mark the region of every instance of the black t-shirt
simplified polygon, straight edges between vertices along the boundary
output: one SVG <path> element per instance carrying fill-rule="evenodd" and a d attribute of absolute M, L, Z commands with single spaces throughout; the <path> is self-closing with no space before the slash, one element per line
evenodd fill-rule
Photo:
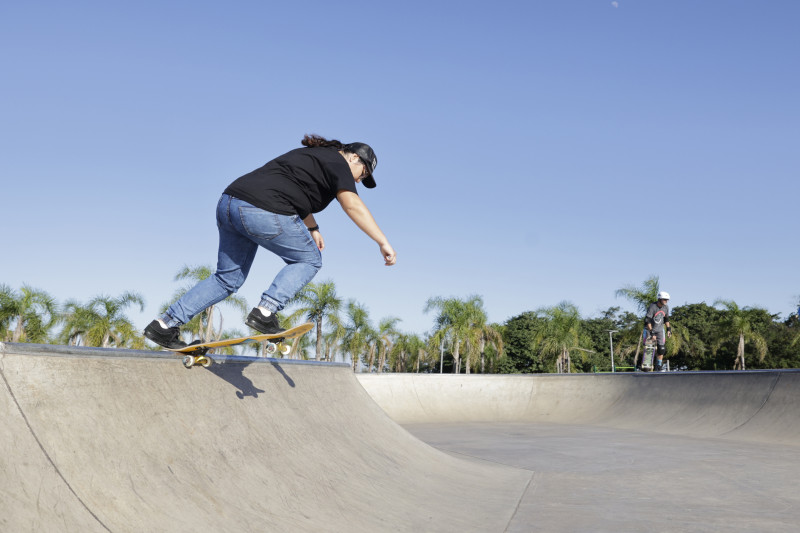
<path fill-rule="evenodd" d="M 357 193 L 355 182 L 349 165 L 335 147 L 305 147 L 296 149 L 274 159 L 263 166 L 237 179 L 226 188 L 225 193 L 245 201 L 257 207 L 277 214 L 290 215 L 296 214 L 304 219 L 308 214 L 322 211 L 336 196 L 339 190 L 345 190 Z"/>

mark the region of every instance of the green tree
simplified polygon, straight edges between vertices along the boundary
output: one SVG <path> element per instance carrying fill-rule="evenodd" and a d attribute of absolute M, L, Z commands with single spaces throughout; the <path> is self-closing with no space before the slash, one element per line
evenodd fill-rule
<path fill-rule="evenodd" d="M 144 310 L 144 301 L 141 295 L 133 292 L 127 292 L 117 297 L 111 297 L 103 295 L 92 298 L 85 306 L 74 300 L 66 302 L 63 318 L 64 324 L 61 334 L 61 340 L 72 345 L 81 345 L 106 348 L 111 347 L 144 348 L 144 340 L 130 319 L 124 314 L 124 310 L 132 305 L 139 305 L 140 312 Z"/>
<path fill-rule="evenodd" d="M 6 285 L 0 285 L 0 327 L 2 327 L 3 337 L 11 342 L 24 342 L 39 343 L 46 342 L 50 331 L 59 320 L 58 307 L 55 299 L 43 290 L 33 288 L 24 284 L 19 291 L 15 291 Z"/>
<path fill-rule="evenodd" d="M 467 374 L 474 368 L 482 373 L 486 372 L 486 346 L 494 348 L 492 352 L 498 357 L 502 356 L 503 350 L 503 342 L 501 334 L 496 327 L 488 323 L 488 317 L 483 307 L 483 299 L 473 296 L 464 303 L 465 307 L 464 312 L 469 318 L 469 327 L 465 337 L 466 359 L 465 370 Z"/>
<path fill-rule="evenodd" d="M 659 277 L 654 275 L 645 280 L 642 285 L 638 286 L 628 285 L 616 291 L 615 294 L 618 297 L 623 297 L 635 304 L 640 315 L 645 314 L 650 304 L 657 300 L 659 289 Z"/>
<path fill-rule="evenodd" d="M 336 354 L 341 350 L 343 350 L 342 341 L 346 333 L 346 330 L 343 324 L 338 320 L 337 320 L 331 324 L 328 332 L 323 336 L 324 360 L 330 362 L 336 360 Z"/>
<path fill-rule="evenodd" d="M 461 363 L 461 353 L 464 349 L 467 355 L 466 366 L 466 373 L 470 373 L 471 357 L 475 355 L 479 348 L 479 324 L 486 321 L 482 298 L 474 294 L 466 299 L 434 297 L 428 300 L 424 309 L 426 313 L 432 310 L 438 311 L 435 321 L 435 331 L 431 339 L 435 345 L 445 341 L 451 346 L 454 363 L 454 373 L 460 373 Z"/>
<path fill-rule="evenodd" d="M 342 339 L 342 345 L 345 352 L 350 354 L 352 364 L 354 373 L 357 369 L 359 360 L 363 361 L 363 358 L 369 348 L 369 340 L 374 334 L 373 329 L 370 323 L 368 312 L 364 306 L 351 299 L 347 305 L 345 327 L 345 333 Z"/>
<path fill-rule="evenodd" d="M 368 339 L 368 352 L 365 359 L 367 372 L 372 372 L 372 370 L 375 366 L 375 357 L 377 352 L 377 348 L 380 343 L 380 337 L 379 333 L 377 329 L 373 329 Z"/>
<path fill-rule="evenodd" d="M 789 345 L 793 347 L 800 346 L 800 306 L 798 306 L 798 312 L 793 314 L 786 320 L 785 325 L 790 329 L 791 339 Z"/>
<path fill-rule="evenodd" d="M 571 372 L 570 350 L 589 351 L 581 346 L 587 341 L 581 337 L 581 318 L 577 307 L 569 302 L 562 302 L 556 306 L 539 309 L 538 313 L 545 319 L 543 325 L 536 331 L 535 340 L 541 354 L 546 357 L 555 357 L 556 369 L 557 373 Z"/>
<path fill-rule="evenodd" d="M 377 373 L 383 373 L 386 363 L 387 355 L 391 350 L 396 338 L 400 333 L 397 326 L 401 319 L 394 317 L 388 317 L 383 319 L 379 322 L 377 339 L 378 343 L 379 363 L 378 362 Z"/>
<path fill-rule="evenodd" d="M 485 324 L 479 325 L 479 343 L 480 365 L 480 373 L 486 373 L 487 359 L 491 370 L 493 373 L 496 362 L 504 356 L 504 349 L 502 331 L 502 327 L 498 324 Z"/>
<path fill-rule="evenodd" d="M 715 353 L 726 339 L 733 337 L 738 340 L 734 370 L 745 370 L 745 347 L 748 342 L 755 348 L 759 361 L 763 361 L 768 351 L 767 344 L 763 336 L 756 331 L 753 318 L 746 308 L 740 308 L 734 301 L 718 300 L 714 305 L 721 305 L 724 309 L 723 315 L 718 327 L 719 335 L 712 349 Z"/>
<path fill-rule="evenodd" d="M 334 282 L 329 280 L 321 283 L 308 283 L 290 302 L 300 306 L 293 314 L 304 315 L 309 322 L 316 323 L 316 361 L 322 360 L 323 354 L 323 325 L 326 320 L 334 327 L 339 326 L 339 312 L 343 301 L 337 296 Z"/>
<path fill-rule="evenodd" d="M 768 353 L 762 365 L 765 368 L 800 368 L 800 321 L 794 312 L 784 321 L 773 320 L 764 334 L 766 340 L 769 348 Z"/>
<path fill-rule="evenodd" d="M 684 367 L 691 370 L 710 370 L 715 368 L 717 361 L 715 360 L 716 354 L 710 350 L 715 338 L 717 326 L 723 316 L 721 311 L 703 302 L 695 304 L 688 304 L 671 309 L 670 314 L 677 327 L 676 332 L 685 327 L 685 340 L 674 355 L 670 355 L 673 368 L 679 368 Z"/>
<path fill-rule="evenodd" d="M 419 373 L 421 364 L 426 358 L 425 342 L 416 334 L 401 334 L 398 335 L 389 355 L 389 362 L 390 366 L 396 372 L 407 372 L 413 365 L 415 372 Z"/>
<path fill-rule="evenodd" d="M 616 306 L 603 311 L 599 317 L 582 320 L 581 331 L 588 337 L 590 344 L 586 345 L 595 353 L 587 357 L 587 365 L 586 372 L 595 368 L 611 369 L 611 348 L 609 331 L 614 331 L 614 358 L 615 366 L 625 366 L 628 358 L 632 359 L 632 355 L 637 344 L 640 332 L 639 326 L 640 322 L 636 315 L 627 311 L 621 311 L 620 307 Z"/>
<path fill-rule="evenodd" d="M 545 364 L 536 348 L 535 338 L 536 332 L 543 325 L 544 319 L 531 311 L 513 317 L 506 322 L 503 333 L 504 348 L 506 356 L 506 360 L 501 373 L 537 373 L 546 372 Z"/>

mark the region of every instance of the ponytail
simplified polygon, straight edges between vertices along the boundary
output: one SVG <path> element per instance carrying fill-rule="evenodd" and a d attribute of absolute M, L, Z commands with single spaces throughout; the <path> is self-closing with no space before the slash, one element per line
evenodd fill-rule
<path fill-rule="evenodd" d="M 339 150 L 343 150 L 344 146 L 340 141 L 336 140 L 328 140 L 321 136 L 314 134 L 306 134 L 301 142 L 302 145 L 308 147 L 333 147 Z"/>

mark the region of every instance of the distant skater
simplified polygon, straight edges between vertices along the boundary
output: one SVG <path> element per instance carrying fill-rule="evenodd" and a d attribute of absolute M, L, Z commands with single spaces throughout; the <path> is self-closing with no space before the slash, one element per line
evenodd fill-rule
<path fill-rule="evenodd" d="M 282 333 L 276 314 L 285 307 L 289 300 L 312 280 L 322 266 L 321 252 L 326 245 L 314 216 L 336 198 L 344 211 L 363 232 L 378 244 L 385 265 L 390 266 L 396 263 L 396 253 L 357 192 L 356 184 L 361 183 L 369 189 L 377 187 L 373 174 L 378 160 L 369 145 L 358 142 L 347 144 L 314 135 L 306 135 L 301 143 L 304 147 L 293 150 L 274 159 L 263 166 L 237 179 L 224 190 L 216 209 L 219 243 L 216 273 L 196 285 L 145 328 L 144 335 L 157 344 L 172 349 L 184 347 L 188 344 L 181 339 L 180 326 L 190 321 L 194 316 L 236 292 L 245 282 L 259 246 L 263 247 L 281 258 L 286 264 L 279 272 L 268 289 L 262 294 L 259 305 L 251 310 L 245 323 L 262 334 Z"/>
<path fill-rule="evenodd" d="M 662 371 L 663 357 L 666 353 L 665 340 L 672 335 L 670 322 L 668 302 L 671 296 L 666 292 L 662 291 L 657 294 L 657 301 L 650 304 L 645 317 L 645 336 L 655 338 L 657 345 L 657 358 L 654 369 L 656 371 Z"/>

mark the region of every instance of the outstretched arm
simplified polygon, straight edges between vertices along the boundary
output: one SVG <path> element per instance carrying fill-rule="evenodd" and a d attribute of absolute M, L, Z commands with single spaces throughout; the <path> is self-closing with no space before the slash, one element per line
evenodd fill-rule
<path fill-rule="evenodd" d="M 340 190 L 337 194 L 337 198 L 343 210 L 356 225 L 373 240 L 379 244 L 381 253 L 387 266 L 395 265 L 396 259 L 396 255 L 388 240 L 379 227 L 365 204 L 358 195 L 350 191 Z"/>

